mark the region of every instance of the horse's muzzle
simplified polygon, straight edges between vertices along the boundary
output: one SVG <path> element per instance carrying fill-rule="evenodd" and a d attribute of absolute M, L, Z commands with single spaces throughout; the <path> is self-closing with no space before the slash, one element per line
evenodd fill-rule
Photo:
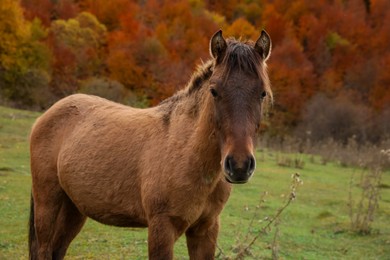
<path fill-rule="evenodd" d="M 224 171 L 226 180 L 231 183 L 236 184 L 241 184 L 246 183 L 253 174 L 256 165 L 254 157 L 251 155 L 244 161 L 240 164 L 231 156 L 227 156 L 225 159 L 224 164 Z"/>

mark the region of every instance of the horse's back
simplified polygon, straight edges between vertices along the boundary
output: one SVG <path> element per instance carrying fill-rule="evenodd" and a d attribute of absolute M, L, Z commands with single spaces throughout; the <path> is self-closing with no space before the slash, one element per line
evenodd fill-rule
<path fill-rule="evenodd" d="M 30 138 L 33 146 L 35 145 L 35 141 L 52 141 L 51 138 L 59 138 L 73 129 L 77 125 L 79 125 L 81 121 L 86 122 L 87 116 L 90 120 L 93 113 L 100 115 L 104 114 L 109 115 L 115 111 L 125 111 L 130 112 L 137 109 L 126 106 L 95 96 L 80 94 L 75 94 L 60 100 L 39 117 L 33 126 Z M 56 139 L 57 143 L 61 140 Z"/>

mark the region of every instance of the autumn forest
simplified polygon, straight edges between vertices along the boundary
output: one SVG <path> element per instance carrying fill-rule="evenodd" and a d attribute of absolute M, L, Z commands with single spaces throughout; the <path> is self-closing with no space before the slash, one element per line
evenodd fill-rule
<path fill-rule="evenodd" d="M 214 32 L 221 28 L 225 37 L 256 40 L 261 30 L 265 29 L 270 35 L 274 44 L 268 66 L 275 102 L 263 124 L 263 129 L 271 136 L 294 135 L 315 140 L 324 140 L 330 136 L 344 142 L 351 137 L 370 142 L 379 142 L 390 133 L 390 0 L 297 0 L 293 1 L 277 0 L 229 0 L 225 1 L 203 0 L 137 0 L 0 0 L 0 104 L 25 109 L 44 110 L 57 100 L 72 93 L 86 93 L 98 95 L 125 104 L 144 107 L 158 104 L 186 84 L 197 65 L 209 59 L 208 42 Z"/>

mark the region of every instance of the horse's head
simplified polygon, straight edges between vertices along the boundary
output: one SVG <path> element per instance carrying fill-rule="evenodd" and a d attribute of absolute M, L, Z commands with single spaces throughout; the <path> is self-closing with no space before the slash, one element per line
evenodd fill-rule
<path fill-rule="evenodd" d="M 251 42 L 244 43 L 231 39 L 225 40 L 222 35 L 222 31 L 218 31 L 212 38 L 210 42 L 210 53 L 215 60 L 215 64 L 212 75 L 210 79 L 210 95 L 212 96 L 215 110 L 215 120 L 217 127 L 216 134 L 219 139 L 221 147 L 221 164 L 224 171 L 225 177 L 230 183 L 246 183 L 253 173 L 256 165 L 254 155 L 254 149 L 256 140 L 256 134 L 260 124 L 263 103 L 265 99 L 272 99 L 272 95 L 266 70 L 265 61 L 269 58 L 271 51 L 271 40 L 268 34 L 263 30 L 260 36 L 255 43 Z"/>

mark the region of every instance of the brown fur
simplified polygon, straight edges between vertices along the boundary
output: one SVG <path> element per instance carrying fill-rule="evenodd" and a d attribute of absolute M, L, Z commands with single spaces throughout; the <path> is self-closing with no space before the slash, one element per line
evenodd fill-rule
<path fill-rule="evenodd" d="M 200 67 L 186 88 L 156 107 L 145 109 L 137 109 L 114 103 L 98 97 L 78 94 L 60 100 L 38 119 L 33 127 L 30 139 L 31 147 L 32 193 L 30 223 L 30 259 L 63 259 L 70 243 L 81 229 L 87 216 L 105 224 L 126 227 L 148 227 L 149 259 L 172 259 L 174 243 L 182 233 L 186 235 L 190 259 L 213 259 L 219 227 L 219 215 L 230 194 L 231 186 L 225 179 L 234 182 L 227 174 L 226 165 L 241 174 L 248 156 L 253 156 L 254 138 L 261 111 L 260 92 L 265 91 L 272 97 L 263 61 L 254 51 L 253 46 L 228 39 L 225 59 L 214 59 Z M 222 96 L 214 99 L 210 93 L 210 87 L 215 87 Z M 236 54 L 234 59 L 228 58 Z"/>

